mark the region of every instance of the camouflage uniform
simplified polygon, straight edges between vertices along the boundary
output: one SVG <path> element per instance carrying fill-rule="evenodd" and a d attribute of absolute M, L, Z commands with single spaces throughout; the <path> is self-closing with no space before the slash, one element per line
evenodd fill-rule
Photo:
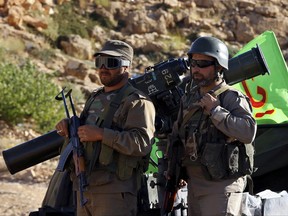
<path fill-rule="evenodd" d="M 132 93 L 124 97 L 114 115 L 112 124 L 110 128 L 104 128 L 104 135 L 101 144 L 101 151 L 99 160 L 93 168 L 91 172 L 88 176 L 89 185 L 87 191 L 84 192 L 84 196 L 89 200 L 86 206 L 93 215 L 101 216 L 102 215 L 136 215 L 137 197 L 137 191 L 139 188 L 139 180 L 144 168 L 143 157 L 150 153 L 154 129 L 155 110 L 152 102 L 139 91 L 135 89 Z M 96 124 L 99 116 L 101 120 L 102 113 L 117 94 L 118 90 L 106 93 L 99 89 L 92 100 L 91 106 L 83 108 L 88 111 L 80 116 L 84 120 L 85 124 Z M 86 150 L 87 167 L 89 167 L 89 162 L 93 157 L 93 143 L 87 141 L 84 145 Z M 85 208 L 81 208 L 78 201 L 77 208 L 77 215 L 85 215 Z M 74 190 L 78 190 L 76 176 L 72 174 Z M 95 143 L 95 145 L 100 145 L 100 143 Z M 111 158 L 111 160 L 106 159 Z"/>
<path fill-rule="evenodd" d="M 221 104 L 214 109 L 210 115 L 203 112 L 202 108 L 194 104 L 202 97 L 197 89 L 184 96 L 182 101 L 178 119 L 174 125 L 171 141 L 179 137 L 184 145 L 185 150 L 182 160 L 182 165 L 186 168 L 188 180 L 188 212 L 189 216 L 225 215 L 229 213 L 236 216 L 240 206 L 241 193 L 245 189 L 246 183 L 246 179 L 245 175 L 236 171 L 233 175 L 220 177 L 217 179 L 212 179 L 204 165 L 202 156 L 207 143 L 215 143 L 219 142 L 232 143 L 236 140 L 240 141 L 244 145 L 253 150 L 252 141 L 254 140 L 256 132 L 256 124 L 254 119 L 251 114 L 252 111 L 249 99 L 240 92 L 236 90 L 229 89 L 218 96 L 220 98 Z M 210 152 L 209 158 L 213 157 L 214 152 Z M 216 160 L 225 160 L 225 158 L 219 158 Z M 226 85 L 224 81 L 221 86 Z"/>

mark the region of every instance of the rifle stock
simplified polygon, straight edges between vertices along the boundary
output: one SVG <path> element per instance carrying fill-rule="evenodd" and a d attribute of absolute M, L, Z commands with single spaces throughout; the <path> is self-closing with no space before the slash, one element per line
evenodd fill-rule
<path fill-rule="evenodd" d="M 60 155 L 58 164 L 56 170 L 62 172 L 66 169 L 64 168 L 67 167 L 67 162 L 69 161 L 70 157 L 71 156 L 73 151 L 73 147 L 71 143 L 69 143 L 66 148 L 62 151 Z"/>

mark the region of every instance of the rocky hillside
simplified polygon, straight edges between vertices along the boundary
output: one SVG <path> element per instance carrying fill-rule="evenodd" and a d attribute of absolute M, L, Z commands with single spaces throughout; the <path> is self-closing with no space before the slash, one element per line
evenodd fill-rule
<path fill-rule="evenodd" d="M 225 41 L 232 53 L 238 51 L 241 47 L 261 33 L 268 30 L 273 31 L 277 38 L 285 59 L 288 60 L 288 1 L 284 0 L 168 0 L 96 0 L 92 1 L 80 0 L 0 0 L 0 59 L 4 62 L 12 62 L 19 65 L 24 60 L 30 59 L 42 72 L 52 74 L 56 83 L 70 82 L 84 93 L 100 85 L 98 77 L 93 67 L 93 53 L 101 48 L 102 44 L 108 39 L 118 39 L 126 41 L 135 48 L 135 56 L 133 67 L 135 73 L 143 73 L 147 67 L 170 58 L 176 58 L 185 56 L 193 40 L 199 36 L 208 35 L 217 37 Z"/>
<path fill-rule="evenodd" d="M 143 73 L 147 67 L 170 58 L 184 57 L 193 40 L 199 36 L 209 35 L 217 37 L 226 42 L 231 52 L 235 52 L 248 42 L 265 31 L 269 30 L 275 33 L 286 62 L 288 62 L 288 0 L 282 0 L 127 0 L 116 1 L 110 0 L 12 0 L 0 0 L 0 62 L 11 62 L 19 64 L 28 59 L 34 63 L 41 72 L 52 74 L 56 83 L 70 82 L 84 93 L 96 87 L 100 84 L 93 65 L 93 53 L 101 48 L 102 44 L 108 39 L 118 39 L 126 41 L 135 48 L 135 56 L 133 67 L 135 73 Z M 38 190 L 34 183 L 48 183 L 55 166 L 54 160 L 30 168 L 15 175 L 10 175 L 6 169 L 3 159 L 0 155 L 1 199 L 5 201 L 0 206 L 0 215 L 24 215 L 40 206 L 42 198 L 45 192 L 43 186 Z M 32 130 L 10 125 L 0 119 L 0 154 L 2 150 L 31 139 L 40 135 Z M 31 194 L 32 186 L 11 186 L 10 182 L 6 187 L 4 181 L 33 183 L 33 189 L 36 193 Z M 18 194 L 19 190 L 24 198 L 19 200 Z M 32 202 L 26 203 L 25 197 L 29 197 Z M 11 188 L 17 188 L 11 192 Z M 36 199 L 32 199 L 35 194 Z"/>
<path fill-rule="evenodd" d="M 172 57 L 177 58 L 185 55 L 191 43 L 196 37 L 204 35 L 212 35 L 225 41 L 232 52 L 236 51 L 252 39 L 267 30 L 274 31 L 286 60 L 288 59 L 288 2 L 284 0 L 192 0 L 124 0 L 120 1 L 96 0 L 92 1 L 80 0 L 76 1 L 72 0 L 0 0 L 0 24 L 1 28 L 0 43 L 0 48 L 4 49 L 12 59 L 31 58 L 42 72 L 57 73 L 57 80 L 61 82 L 64 78 L 76 84 L 84 91 L 95 87 L 99 82 L 93 68 L 92 57 L 94 52 L 99 49 L 108 38 L 126 40 L 135 48 L 136 56 L 134 63 L 134 72 L 143 73 L 146 67 Z M 59 23 L 65 21 L 68 26 L 75 26 L 74 31 L 60 31 L 64 26 Z M 87 33 L 77 34 L 82 28 L 86 28 Z M 56 17 L 61 18 L 58 22 Z M 77 21 L 80 25 L 76 25 Z"/>

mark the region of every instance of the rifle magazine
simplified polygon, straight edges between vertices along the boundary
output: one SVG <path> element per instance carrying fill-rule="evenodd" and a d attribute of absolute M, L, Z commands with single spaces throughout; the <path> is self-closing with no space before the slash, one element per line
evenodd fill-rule
<path fill-rule="evenodd" d="M 73 150 L 73 147 L 71 143 L 69 143 L 62 153 L 60 155 L 59 161 L 58 165 L 56 169 L 58 171 L 63 172 L 67 166 L 67 162 L 68 163 L 70 158 L 71 158 Z"/>

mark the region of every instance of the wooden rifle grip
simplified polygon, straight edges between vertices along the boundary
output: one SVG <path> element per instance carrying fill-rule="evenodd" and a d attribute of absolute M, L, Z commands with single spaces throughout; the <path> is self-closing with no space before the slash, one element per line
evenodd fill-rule
<path fill-rule="evenodd" d="M 77 177 L 80 173 L 86 172 L 85 171 L 85 161 L 83 156 L 79 157 L 78 158 L 77 154 L 73 154 L 73 158 L 75 166 L 75 172 Z"/>

